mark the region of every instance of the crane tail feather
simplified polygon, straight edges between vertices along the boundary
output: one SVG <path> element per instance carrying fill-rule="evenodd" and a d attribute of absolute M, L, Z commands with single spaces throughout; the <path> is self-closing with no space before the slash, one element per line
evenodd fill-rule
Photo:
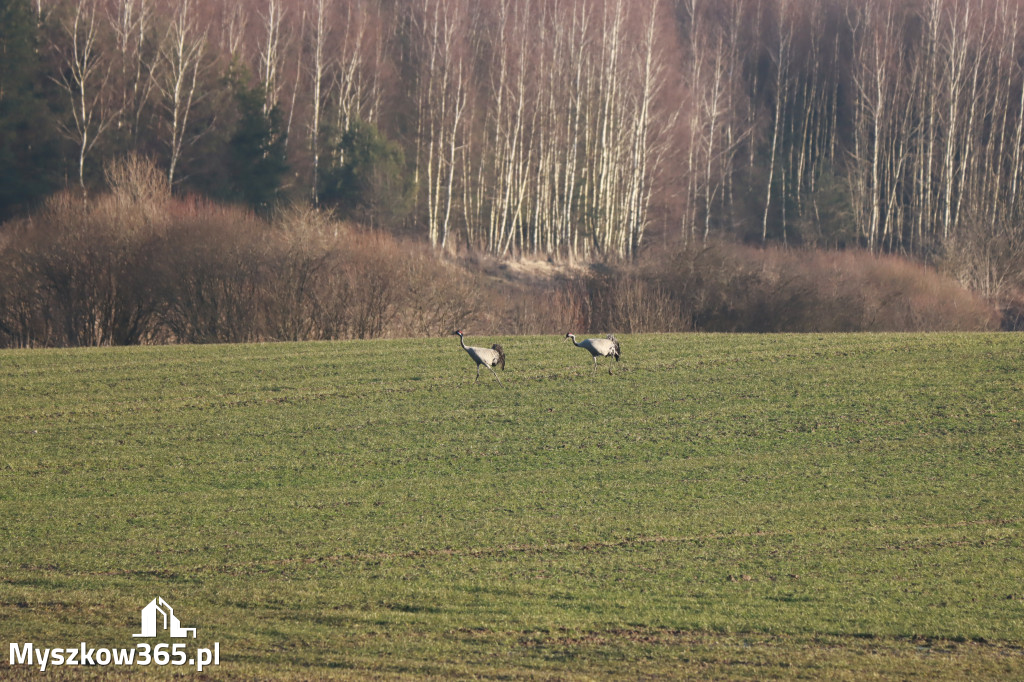
<path fill-rule="evenodd" d="M 609 334 L 607 339 L 613 343 L 613 354 L 617 363 L 619 359 L 621 354 L 621 347 L 619 342 L 613 334 Z"/>

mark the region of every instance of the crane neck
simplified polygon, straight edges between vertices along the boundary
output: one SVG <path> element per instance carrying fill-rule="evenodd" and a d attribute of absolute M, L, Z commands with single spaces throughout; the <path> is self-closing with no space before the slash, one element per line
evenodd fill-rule
<path fill-rule="evenodd" d="M 464 342 L 463 334 L 459 334 L 460 342 L 462 348 L 468 352 L 468 349 Z"/>

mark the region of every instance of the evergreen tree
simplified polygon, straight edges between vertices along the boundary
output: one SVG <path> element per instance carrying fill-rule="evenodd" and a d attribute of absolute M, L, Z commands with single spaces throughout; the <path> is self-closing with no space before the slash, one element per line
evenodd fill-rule
<path fill-rule="evenodd" d="M 45 102 L 43 90 L 46 80 L 42 73 L 37 47 L 37 28 L 28 0 L 0 0 L 0 221 L 5 219 L 38 201 L 57 188 L 59 149 L 60 145 L 53 118 Z"/>
<path fill-rule="evenodd" d="M 276 105 L 265 112 L 265 88 L 261 85 L 249 86 L 245 75 L 234 78 L 234 95 L 238 118 L 228 144 L 229 185 L 233 200 L 243 202 L 259 213 L 267 213 L 279 199 L 283 178 L 288 169 L 286 158 L 286 134 L 282 125 L 280 110 Z"/>
<path fill-rule="evenodd" d="M 384 137 L 373 124 L 356 120 L 342 136 L 333 153 L 330 165 L 322 174 L 319 190 L 319 198 L 322 203 L 337 207 L 343 216 L 373 225 L 378 223 L 393 226 L 406 217 L 411 209 L 412 188 L 408 178 L 404 154 L 400 146 Z"/>

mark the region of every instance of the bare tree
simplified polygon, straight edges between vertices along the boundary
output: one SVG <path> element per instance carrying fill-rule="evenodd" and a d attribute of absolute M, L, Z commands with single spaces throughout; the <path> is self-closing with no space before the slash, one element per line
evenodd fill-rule
<path fill-rule="evenodd" d="M 310 147 L 312 158 L 311 194 L 313 203 L 317 204 L 318 196 L 320 166 L 321 126 L 324 103 L 324 93 L 328 67 L 327 48 L 328 35 L 327 14 L 331 4 L 330 0 L 311 0 L 313 4 L 313 41 L 310 67 L 312 90 L 311 94 Z"/>
<path fill-rule="evenodd" d="M 222 21 L 222 38 L 223 46 L 222 50 L 233 58 L 241 55 L 248 26 L 249 15 L 245 7 L 241 4 L 230 3 L 225 9 L 227 15 Z"/>
<path fill-rule="evenodd" d="M 784 118 L 787 110 L 790 82 L 790 62 L 794 28 L 789 15 L 793 0 L 779 0 L 778 11 L 778 40 L 775 51 L 771 54 L 775 70 L 774 111 L 766 195 L 762 226 L 762 241 L 767 239 L 769 217 L 772 201 L 776 171 L 784 125 Z M 782 191 L 782 205 L 785 206 L 785 192 Z M 783 233 L 785 233 L 785 219 L 783 219 Z"/>
<path fill-rule="evenodd" d="M 431 245 L 442 249 L 446 248 L 453 215 L 454 204 L 458 195 L 455 184 L 457 173 L 458 151 L 463 142 L 465 134 L 464 124 L 468 95 L 467 85 L 469 69 L 461 40 L 466 32 L 467 13 L 463 3 L 440 0 L 423 0 L 416 17 L 421 63 L 417 87 L 417 109 L 419 120 L 417 140 L 417 176 L 422 175 L 425 182 L 427 232 Z"/>
<path fill-rule="evenodd" d="M 259 44 L 259 74 L 266 91 L 266 99 L 264 103 L 264 114 L 280 100 L 280 73 L 282 69 L 283 52 L 281 43 L 284 12 L 281 0 L 267 0 L 267 7 L 266 14 L 260 14 L 264 29 L 263 36 Z"/>
<path fill-rule="evenodd" d="M 334 92 L 335 110 L 335 128 L 341 131 L 347 130 L 355 119 L 362 118 L 361 106 L 363 98 L 365 63 L 369 29 L 365 9 L 356 2 L 350 2 L 345 5 L 341 31 L 338 47 L 338 68 L 334 70 L 332 88 Z"/>
<path fill-rule="evenodd" d="M 723 19 L 716 23 L 709 15 L 709 9 L 717 9 L 706 2 L 686 0 L 685 6 L 691 23 L 689 43 L 692 65 L 687 74 L 687 89 L 692 99 L 689 108 L 689 148 L 688 153 L 687 234 L 696 235 L 698 208 L 703 207 L 703 238 L 709 237 L 715 215 L 726 213 L 725 195 L 732 182 L 735 153 L 748 135 L 737 122 L 737 107 L 736 94 L 739 90 L 741 26 L 743 21 L 743 5 L 737 2 L 730 5 Z"/>
<path fill-rule="evenodd" d="M 60 41 L 52 46 L 59 55 L 61 69 L 54 79 L 69 99 L 71 120 L 61 125 L 63 132 L 77 147 L 77 178 L 80 188 L 85 191 L 84 172 L 87 156 L 102 136 L 119 117 L 120 109 L 110 86 L 112 68 L 109 56 L 104 54 L 101 39 L 98 0 L 78 0 L 69 17 L 60 21 Z"/>
<path fill-rule="evenodd" d="M 194 134 L 189 131 L 189 120 L 193 107 L 199 96 L 198 85 L 206 48 L 207 32 L 200 27 L 193 0 L 181 0 L 176 10 L 161 48 L 163 68 L 158 79 L 159 86 L 169 118 L 169 141 L 168 181 L 173 187 L 183 151 L 187 145 L 195 142 L 203 133 Z"/>
<path fill-rule="evenodd" d="M 489 111 L 489 154 L 494 161 L 489 181 L 490 207 L 488 234 L 489 249 L 500 254 L 507 254 L 517 240 L 522 244 L 525 194 L 529 175 L 529 162 L 530 142 L 527 129 L 532 102 L 528 91 L 530 38 L 521 4 L 500 0 L 497 8 L 493 39 L 499 45 L 492 68 L 493 84 L 490 97 L 493 107 Z"/>
<path fill-rule="evenodd" d="M 119 71 L 118 89 L 120 94 L 119 117 L 116 124 L 119 132 L 135 146 L 139 144 L 142 117 L 150 102 L 154 87 L 154 68 L 156 46 L 150 44 L 149 35 L 153 20 L 153 12 L 150 0 L 116 0 L 108 8 L 108 19 L 114 35 Z"/>
<path fill-rule="evenodd" d="M 620 247 L 628 258 L 634 257 L 642 244 L 649 220 L 649 211 L 656 177 L 664 147 L 658 144 L 659 133 L 666 132 L 674 127 L 676 114 L 659 119 L 655 110 L 656 101 L 667 78 L 665 64 L 657 60 L 656 31 L 659 21 L 660 2 L 651 2 L 646 20 L 642 26 L 635 53 L 635 65 L 638 89 L 633 101 L 635 110 L 632 147 L 632 170 L 629 176 L 627 196 L 627 215 L 626 224 L 620 239 Z"/>

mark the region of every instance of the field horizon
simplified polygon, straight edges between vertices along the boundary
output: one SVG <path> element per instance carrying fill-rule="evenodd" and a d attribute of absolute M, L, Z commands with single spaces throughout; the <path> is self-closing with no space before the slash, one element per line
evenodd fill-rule
<path fill-rule="evenodd" d="M 466 345 L 502 344 L 508 361 L 499 385 L 486 369 L 474 383 L 475 368 L 454 337 L 392 340 L 0 351 L 0 535 L 3 539 L 0 615 L 8 641 L 47 647 L 136 647 L 142 607 L 158 596 L 167 600 L 184 626 L 198 628 L 187 650 L 219 644 L 220 664 L 197 673 L 190 665 L 39 667 L 0 661 L 0 676 L 11 679 L 196 675 L 202 679 L 610 678 L 793 679 L 1004 679 L 1024 676 L 1024 452 L 1024 346 L 1010 333 L 743 334 L 621 334 L 622 360 L 601 359 L 595 373 L 588 353 L 555 336 L 466 336 Z"/>

